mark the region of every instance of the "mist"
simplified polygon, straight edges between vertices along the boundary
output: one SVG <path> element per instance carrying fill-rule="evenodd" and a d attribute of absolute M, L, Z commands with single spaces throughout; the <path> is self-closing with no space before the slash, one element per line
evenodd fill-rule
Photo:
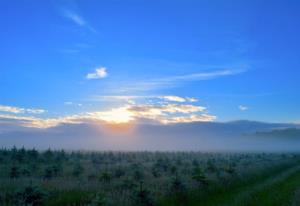
<path fill-rule="evenodd" d="M 18 147 L 35 148 L 40 150 L 53 149 L 106 151 L 109 150 L 134 151 L 237 151 L 261 151 L 266 152 L 299 151 L 300 145 L 299 126 L 291 124 L 278 124 L 244 121 L 228 122 L 224 123 L 216 122 L 203 122 L 172 124 L 167 125 L 148 123 L 140 123 L 125 127 L 111 128 L 103 124 L 92 123 L 76 124 L 63 124 L 55 127 L 42 129 L 17 126 L 11 121 L 5 123 L 0 132 L 0 143 L 2 147 L 10 148 L 14 146 Z M 287 132 L 287 128 L 292 128 L 296 131 L 291 134 Z"/>

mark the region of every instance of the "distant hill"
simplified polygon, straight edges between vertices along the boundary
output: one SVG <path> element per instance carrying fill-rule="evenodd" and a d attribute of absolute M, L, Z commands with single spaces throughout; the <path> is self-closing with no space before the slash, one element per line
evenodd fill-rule
<path fill-rule="evenodd" d="M 296 128 L 289 128 L 285 129 L 278 129 L 266 132 L 256 132 L 256 134 L 257 136 L 268 137 L 286 138 L 293 138 L 300 139 L 300 129 Z"/>
<path fill-rule="evenodd" d="M 295 124 L 281 123 L 269 123 L 254 121 L 242 120 L 237 121 L 225 122 L 201 122 L 185 123 L 165 125 L 158 124 L 150 125 L 146 124 L 142 124 L 138 126 L 138 131 L 142 134 L 147 133 L 151 131 L 151 133 L 174 133 L 174 135 L 179 135 L 183 133 L 191 135 L 202 136 L 224 136 L 228 137 L 237 136 L 244 134 L 251 134 L 259 132 L 269 132 L 273 130 L 278 130 L 290 128 L 300 128 L 300 126 Z"/>

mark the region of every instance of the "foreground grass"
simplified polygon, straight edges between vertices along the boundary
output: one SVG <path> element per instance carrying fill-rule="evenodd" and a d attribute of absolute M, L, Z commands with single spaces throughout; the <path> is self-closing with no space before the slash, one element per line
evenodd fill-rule
<path fill-rule="evenodd" d="M 255 206 L 259 205 L 270 206 L 286 206 L 290 205 L 297 206 L 299 203 L 297 192 L 300 187 L 300 167 L 297 163 L 289 165 L 282 165 L 271 170 L 263 174 L 260 174 L 244 181 L 237 181 L 236 183 L 223 188 L 213 187 L 208 192 L 196 191 L 189 192 L 184 198 L 185 199 L 172 197 L 163 201 L 161 205 L 178 205 L 201 206 Z"/>
<path fill-rule="evenodd" d="M 285 206 L 292 205 L 293 203 L 297 204 L 294 198 L 298 198 L 295 194 L 296 190 L 300 185 L 300 173 L 299 169 L 286 178 L 279 181 L 271 185 L 256 193 L 252 196 L 252 201 L 250 201 L 246 204 L 244 205 L 251 206 L 261 205 L 272 206 Z"/>
<path fill-rule="evenodd" d="M 265 205 L 277 205 L 272 203 L 273 190 L 277 189 L 277 184 L 287 184 L 287 186 L 279 185 L 284 191 L 274 191 L 283 194 L 277 196 L 282 199 L 278 203 L 287 202 L 293 198 L 294 189 L 299 185 L 296 177 L 292 178 L 300 169 L 300 154 L 292 153 L 277 154 L 257 153 L 211 153 L 189 152 L 69 152 L 48 150 L 43 152 L 39 152 L 33 149 L 29 150 L 13 148 L 0 150 L 0 205 L 7 206 L 15 205 L 48 206 L 54 205 L 59 206 L 112 206 L 119 205 L 126 206 L 193 205 L 214 206 L 223 205 L 261 205 L 260 201 Z M 270 193 L 266 190 L 270 188 Z"/>

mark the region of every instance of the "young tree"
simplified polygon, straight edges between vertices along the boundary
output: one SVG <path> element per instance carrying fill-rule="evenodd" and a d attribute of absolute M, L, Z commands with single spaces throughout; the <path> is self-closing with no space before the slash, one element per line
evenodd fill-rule
<path fill-rule="evenodd" d="M 14 202 L 15 202 L 15 205 L 34 206 L 40 206 L 44 205 L 44 202 L 47 197 L 47 193 L 40 188 L 36 187 L 31 185 L 32 186 L 28 186 L 24 189 L 20 191 L 16 194 Z"/>
<path fill-rule="evenodd" d="M 72 174 L 74 177 L 80 177 L 78 176 L 82 175 L 83 171 L 84 173 L 84 169 L 80 164 L 76 164 L 73 169 Z"/>
<path fill-rule="evenodd" d="M 233 166 L 231 165 L 229 165 L 225 167 L 224 170 L 225 172 L 231 175 L 233 175 L 235 172 L 235 170 Z"/>
<path fill-rule="evenodd" d="M 144 179 L 144 175 L 142 171 L 140 170 L 135 170 L 133 176 L 134 180 L 138 181 L 142 181 Z"/>
<path fill-rule="evenodd" d="M 207 186 L 208 184 L 208 182 L 204 173 L 200 167 L 196 167 L 193 172 L 192 179 L 193 179 L 198 183 L 199 187 L 203 186 Z"/>
<path fill-rule="evenodd" d="M 177 172 L 175 178 L 172 179 L 171 186 L 171 191 L 175 193 L 180 193 L 184 192 L 185 188 L 184 184 L 183 183 L 180 178 L 179 179 Z"/>
<path fill-rule="evenodd" d="M 104 172 L 100 175 L 100 178 L 99 178 L 101 182 L 106 183 L 104 184 L 110 183 L 110 182 L 112 178 L 112 177 L 111 173 L 110 173 L 106 171 Z"/>
<path fill-rule="evenodd" d="M 106 200 L 103 194 L 101 193 L 97 193 L 94 198 L 88 206 L 104 206 L 106 204 Z"/>
<path fill-rule="evenodd" d="M 60 174 L 63 170 L 63 168 L 61 164 L 57 164 L 53 165 L 51 169 L 52 169 L 53 175 L 54 176 L 56 177 L 60 175 Z"/>
<path fill-rule="evenodd" d="M 126 179 L 123 180 L 121 184 L 121 188 L 124 190 L 131 190 L 135 188 L 136 186 L 137 188 L 137 184 L 135 184 L 135 182 L 131 179 L 126 178 Z"/>
<path fill-rule="evenodd" d="M 119 178 L 125 175 L 125 170 L 119 167 L 114 171 L 114 176 L 117 178 Z"/>
<path fill-rule="evenodd" d="M 154 204 L 154 202 L 151 196 L 151 195 L 150 191 L 144 188 L 143 187 L 143 183 L 141 180 L 139 190 L 137 191 L 135 196 L 134 198 L 135 202 L 134 200 L 134 205 L 139 206 L 153 206 Z"/>
<path fill-rule="evenodd" d="M 35 149 L 30 149 L 32 150 L 28 150 L 27 152 L 29 160 L 32 161 L 37 160 L 39 154 L 37 150 Z"/>
<path fill-rule="evenodd" d="M 45 176 L 43 176 L 45 180 L 49 180 L 53 178 L 53 171 L 51 167 L 47 167 L 45 170 L 44 175 Z"/>
<path fill-rule="evenodd" d="M 10 178 L 15 179 L 19 177 L 20 173 L 19 172 L 19 168 L 16 166 L 12 166 L 10 170 L 10 175 L 9 173 Z"/>

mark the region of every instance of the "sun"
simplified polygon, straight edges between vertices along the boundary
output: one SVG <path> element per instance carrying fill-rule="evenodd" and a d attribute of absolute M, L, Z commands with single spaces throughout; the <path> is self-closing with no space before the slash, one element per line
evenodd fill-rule
<path fill-rule="evenodd" d="M 127 106 L 123 106 L 125 107 L 114 108 L 108 111 L 101 112 L 97 112 L 92 115 L 96 118 L 96 119 L 101 120 L 109 124 L 120 124 L 129 123 L 129 122 L 134 120 L 134 114 L 130 111 L 129 111 Z"/>

